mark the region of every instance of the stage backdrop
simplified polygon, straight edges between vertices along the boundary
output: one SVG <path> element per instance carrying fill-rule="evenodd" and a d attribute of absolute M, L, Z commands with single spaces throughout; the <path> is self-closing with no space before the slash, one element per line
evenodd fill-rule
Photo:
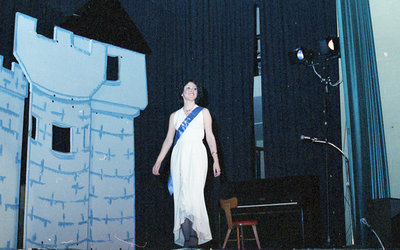
<path fill-rule="evenodd" d="M 320 144 L 308 143 L 299 139 L 301 135 L 313 137 L 328 141 L 341 148 L 340 123 L 340 100 L 339 87 L 326 86 L 327 82 L 322 82 L 315 72 L 312 67 L 303 65 L 290 65 L 287 53 L 301 46 L 314 51 L 315 70 L 325 81 L 329 77 L 332 84 L 339 82 L 337 59 L 328 61 L 318 60 L 319 41 L 325 39 L 329 36 L 337 36 L 336 15 L 335 1 L 305 1 L 291 0 L 287 1 L 270 0 L 261 2 L 262 40 L 262 58 L 264 58 L 262 66 L 263 78 L 263 110 L 264 138 L 266 165 L 266 176 L 270 178 L 287 176 L 304 175 L 319 176 L 320 190 L 322 231 L 315 236 L 320 245 L 335 246 L 344 244 L 344 211 L 343 207 L 342 156 L 336 149 Z"/>
<path fill-rule="evenodd" d="M 156 235 L 164 235 L 172 243 L 172 223 L 171 200 L 165 187 L 168 174 L 168 161 L 165 162 L 165 176 L 161 178 L 152 176 L 150 171 L 163 141 L 167 128 L 169 114 L 177 108 L 177 95 L 174 89 L 176 82 L 186 78 L 195 78 L 207 91 L 208 107 L 213 115 L 214 127 L 219 145 L 219 155 L 222 160 L 223 176 L 216 180 L 210 177 L 206 192 L 209 202 L 208 206 L 212 225 L 216 219 L 215 214 L 219 208 L 214 202 L 225 195 L 224 183 L 253 179 L 253 115 L 252 98 L 255 20 L 255 4 L 260 7 L 261 19 L 261 38 L 263 86 L 264 136 L 267 177 L 272 178 L 289 176 L 314 175 L 319 177 L 320 189 L 322 231 L 316 237 L 314 244 L 322 245 L 327 243 L 328 233 L 332 245 L 344 244 L 344 228 L 341 154 L 333 150 L 319 145 L 303 143 L 300 139 L 301 134 L 326 139 L 337 145 L 341 145 L 340 137 L 339 88 L 330 87 L 327 99 L 327 127 L 324 118 L 325 87 L 310 67 L 289 64 L 287 53 L 300 45 L 317 50 L 317 41 L 336 34 L 336 10 L 334 1 L 239 1 L 187 1 L 131 3 L 125 6 L 133 10 L 133 20 L 143 33 L 152 50 L 148 58 L 149 106 L 134 122 L 137 127 L 136 141 L 143 141 L 147 144 L 136 151 L 137 159 L 136 171 L 137 185 L 137 212 L 150 215 L 137 223 L 142 225 L 136 234 L 142 241 L 158 245 L 164 242 L 151 240 L 156 228 Z M 317 66 L 317 70 L 331 77 L 334 83 L 338 78 L 337 61 L 333 61 L 324 68 Z M 326 169 L 329 173 L 329 186 L 327 186 Z M 153 131 L 145 131 L 150 126 Z M 153 20 L 150 24 L 147 17 Z"/>
<path fill-rule="evenodd" d="M 188 78 L 194 79 L 204 91 L 203 105 L 210 109 L 213 118 L 213 122 L 223 174 L 219 179 L 209 178 L 206 187 L 206 196 L 213 232 L 216 233 L 216 213 L 219 209 L 217 199 L 224 196 L 224 183 L 253 179 L 253 80 L 254 38 L 255 28 L 254 17 L 256 3 L 260 8 L 263 62 L 262 70 L 263 80 L 264 137 L 267 177 L 276 177 L 300 175 L 316 175 L 320 177 L 321 189 L 321 216 L 326 216 L 328 203 L 331 223 L 332 242 L 340 246 L 344 234 L 342 210 L 343 202 L 340 157 L 334 152 L 330 152 L 327 164 L 324 149 L 315 145 L 305 145 L 298 140 L 301 134 L 324 138 L 323 87 L 311 68 L 289 64 L 287 52 L 300 45 L 313 46 L 314 41 L 336 33 L 336 17 L 335 2 L 331 0 L 318 1 L 296 0 L 249 1 L 235 0 L 224 1 L 182 0 L 171 1 L 155 0 L 133 0 L 103 1 L 105 7 L 107 2 L 120 2 L 122 7 L 136 25 L 149 47 L 146 63 L 148 106 L 135 121 L 135 143 L 140 146 L 135 149 L 136 223 L 136 244 L 158 249 L 173 248 L 173 204 L 166 188 L 166 180 L 168 176 L 168 160 L 164 162 L 162 178 L 151 175 L 151 170 L 167 131 L 169 114 L 179 108 L 176 90 L 177 83 Z M 4 67 L 9 68 L 13 59 L 12 50 L 15 12 L 19 11 L 38 19 L 37 32 L 52 38 L 54 25 L 62 27 L 78 10 L 91 1 L 81 0 L 48 1 L 42 0 L 3 0 L 1 9 L 2 35 L 0 42 L 0 54 L 4 56 Z M 340 146 L 339 90 L 331 87 L 328 102 L 328 140 Z M 329 166 L 329 204 L 326 197 L 325 166 Z M 336 68 L 331 66 L 326 71 L 334 80 Z M 327 232 L 322 232 L 321 241 L 325 238 Z M 100 12 L 98 16 L 106 16 Z"/>

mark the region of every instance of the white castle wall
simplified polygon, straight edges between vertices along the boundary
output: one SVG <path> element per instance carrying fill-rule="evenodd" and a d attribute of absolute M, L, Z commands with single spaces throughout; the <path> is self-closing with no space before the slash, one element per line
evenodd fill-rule
<path fill-rule="evenodd" d="M 27 182 L 25 214 L 24 247 L 98 249 L 134 249 L 135 221 L 134 202 L 135 198 L 134 181 L 134 141 L 133 120 L 147 104 L 145 55 L 74 35 L 70 32 L 56 27 L 54 33 L 54 39 L 49 39 L 36 33 L 36 19 L 17 12 L 16 19 L 14 45 L 14 53 L 31 86 L 30 100 L 31 116 L 36 117 L 36 139 L 29 138 L 28 147 Z M 64 128 L 70 128 L 70 152 L 59 152 L 52 149 L 53 125 Z M 106 81 L 107 56 L 118 56 L 119 64 L 119 79 L 115 81 Z M 29 125 L 32 129 L 32 118 Z"/>
<path fill-rule="evenodd" d="M 127 241 L 133 247 L 135 229 L 134 224 L 135 217 L 134 210 L 135 201 L 134 174 L 133 168 L 134 164 L 134 154 L 133 141 L 134 143 L 133 119 L 125 117 L 112 116 L 98 112 L 92 112 L 92 125 L 91 132 L 92 154 L 93 154 L 90 172 L 90 229 L 89 239 L 93 248 L 102 249 L 106 248 L 110 249 L 116 246 L 116 242 L 119 242 L 118 247 L 126 248 Z M 109 228 L 113 228 L 112 232 Z"/>
<path fill-rule="evenodd" d="M 72 243 L 78 248 L 87 248 L 88 213 L 89 197 L 89 176 L 90 154 L 89 136 L 90 128 L 90 101 L 76 101 L 58 98 L 41 91 L 33 85 L 31 95 L 31 115 L 36 118 L 36 139 L 29 138 L 28 164 L 25 221 L 25 242 L 28 247 L 56 248 L 60 247 L 65 248 Z M 71 153 L 65 153 L 52 150 L 52 125 L 71 128 Z"/>
<path fill-rule="evenodd" d="M 2 229 L 0 235 L 0 249 L 17 249 L 17 243 L 18 218 L 19 206 L 19 193 L 20 179 L 21 157 L 23 129 L 24 109 L 24 100 L 28 94 L 28 83 L 23 74 L 18 64 L 13 63 L 11 70 L 2 67 L 4 58 L 0 55 L 0 228 Z"/>

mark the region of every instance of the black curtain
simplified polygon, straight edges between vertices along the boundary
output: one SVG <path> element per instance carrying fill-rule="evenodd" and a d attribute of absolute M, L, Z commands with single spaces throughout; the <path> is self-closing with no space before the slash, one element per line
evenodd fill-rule
<path fill-rule="evenodd" d="M 175 89 L 183 79 L 194 79 L 202 90 L 202 104 L 209 109 L 213 118 L 213 129 L 217 140 L 219 157 L 223 173 L 221 177 L 215 179 L 211 174 L 211 161 L 205 193 L 210 222 L 214 238 L 216 238 L 217 227 L 218 199 L 223 195 L 224 182 L 251 179 L 253 174 L 252 166 L 253 142 L 253 117 L 252 100 L 254 24 L 253 17 L 254 6 L 251 2 L 238 0 L 232 1 L 208 1 L 198 0 L 190 1 L 182 0 L 159 2 L 126 1 L 127 9 L 131 10 L 133 20 L 148 42 L 152 52 L 147 58 L 147 72 L 149 105 L 135 121 L 136 189 L 136 243 L 141 244 L 147 242 L 147 247 L 162 249 L 173 248 L 173 202 L 167 191 L 167 180 L 169 173 L 169 154 L 164 161 L 161 178 L 151 175 L 151 168 L 156 159 L 167 131 L 169 115 L 180 107 L 179 101 L 181 97 Z M 212 242 L 208 245 L 213 246 L 217 242 Z"/>
<path fill-rule="evenodd" d="M 322 140 L 326 139 L 341 148 L 340 111 L 339 87 L 329 87 L 326 94 L 325 85 L 314 72 L 312 67 L 303 65 L 290 65 L 287 53 L 301 46 L 318 52 L 318 40 L 324 39 L 330 35 L 336 36 L 336 9 L 334 0 L 318 1 L 296 0 L 270 0 L 259 2 L 261 19 L 262 64 L 264 145 L 267 178 L 274 178 L 288 176 L 319 176 L 322 226 L 314 241 L 317 245 L 340 246 L 344 243 L 344 219 L 343 196 L 342 167 L 341 154 L 333 149 L 320 144 L 308 144 L 300 140 L 301 135 L 316 137 Z M 331 77 L 333 84 L 338 78 L 338 63 L 336 59 L 323 65 L 316 65 L 317 72 L 324 77 Z"/>

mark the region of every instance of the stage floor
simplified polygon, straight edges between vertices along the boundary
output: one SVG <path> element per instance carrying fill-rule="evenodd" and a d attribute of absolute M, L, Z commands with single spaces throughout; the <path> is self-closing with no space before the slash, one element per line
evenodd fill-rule
<path fill-rule="evenodd" d="M 340 248 L 334 247 L 336 248 L 261 248 L 261 250 L 284 250 L 288 249 L 293 250 L 327 250 L 338 249 L 342 249 L 347 250 L 345 249 L 360 250 L 373 250 L 382 249 L 380 248 L 362 248 L 346 247 Z M 176 248 L 172 250 L 222 250 L 222 248 Z M 394 250 L 399 248 L 384 248 L 387 250 Z M 224 248 L 227 250 L 231 250 L 236 249 L 238 248 L 234 248 L 230 247 L 232 248 Z M 253 248 L 245 248 L 248 249 L 255 249 Z"/>

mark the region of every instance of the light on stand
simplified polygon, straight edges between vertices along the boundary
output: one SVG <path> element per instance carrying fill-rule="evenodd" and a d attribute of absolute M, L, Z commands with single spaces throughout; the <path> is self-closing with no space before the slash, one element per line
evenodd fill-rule
<path fill-rule="evenodd" d="M 294 50 L 289 52 L 288 53 L 290 64 L 306 64 L 306 65 L 311 63 L 313 59 L 313 52 L 310 50 L 306 49 L 303 47 L 299 47 Z"/>
<path fill-rule="evenodd" d="M 333 39 L 330 39 L 327 44 L 330 50 L 333 51 L 337 51 L 337 45 L 334 41 Z"/>
<path fill-rule="evenodd" d="M 329 76 L 325 76 L 317 72 L 316 66 L 322 66 L 323 70 L 328 63 L 328 60 L 336 59 L 340 57 L 340 51 L 339 38 L 334 36 L 329 36 L 322 40 L 317 40 L 318 48 L 314 48 L 316 52 L 310 49 L 305 49 L 304 47 L 300 46 L 294 50 L 288 52 L 288 56 L 290 64 L 298 64 L 312 67 L 314 72 L 320 79 L 323 84 L 327 84 L 333 87 L 335 87 L 342 83 L 342 82 L 339 78 L 334 84 Z"/>
<path fill-rule="evenodd" d="M 328 36 L 326 39 L 318 41 L 319 49 L 319 53 L 323 58 L 327 60 L 336 58 L 340 57 L 340 51 L 339 38 L 337 37 L 332 36 Z"/>
<path fill-rule="evenodd" d="M 319 139 L 305 136 L 300 137 L 301 140 L 315 143 L 320 143 L 328 145 L 339 151 L 345 157 L 347 177 L 349 178 L 350 171 L 349 168 L 349 160 L 344 154 L 342 150 L 335 145 L 329 142 L 327 138 L 328 134 L 327 110 L 329 90 L 329 87 L 337 87 L 342 81 L 339 79 L 334 83 L 329 75 L 325 76 L 325 72 L 331 63 L 335 63 L 334 59 L 340 58 L 340 53 L 339 38 L 330 36 L 323 40 L 316 41 L 318 46 L 314 48 L 315 53 L 311 50 L 307 50 L 309 61 L 306 56 L 302 57 L 300 50 L 303 52 L 302 47 L 288 53 L 289 57 L 289 62 L 292 64 L 300 64 L 312 67 L 314 72 L 319 78 L 321 82 L 325 87 L 324 110 L 323 109 L 324 117 L 324 123 L 325 127 L 324 136 L 324 140 L 317 140 Z M 328 161 L 328 150 L 326 146 L 325 153 L 325 161 L 326 195 L 326 209 L 327 245 L 330 246 L 331 242 L 330 236 L 331 232 L 330 223 L 331 218 L 329 186 L 330 173 Z M 352 189 L 350 179 L 348 179 L 348 191 L 350 198 L 350 221 L 352 244 L 354 244 L 354 217 L 352 211 L 353 207 L 352 200 Z M 323 69 L 323 74 L 318 73 L 315 66 L 319 66 Z"/>

